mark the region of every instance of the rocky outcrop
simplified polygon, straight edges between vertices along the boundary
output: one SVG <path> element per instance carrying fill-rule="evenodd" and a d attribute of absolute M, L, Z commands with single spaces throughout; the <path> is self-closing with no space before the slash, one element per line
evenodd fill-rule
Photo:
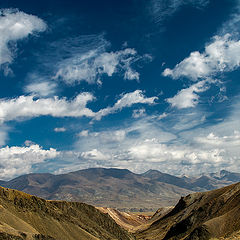
<path fill-rule="evenodd" d="M 137 239 L 176 240 L 180 239 L 191 240 L 206 240 L 212 238 L 216 238 L 225 237 L 240 229 L 240 182 L 220 189 L 202 193 L 194 193 L 180 199 L 180 200 L 173 210 L 166 215 L 154 221 L 149 228 L 136 234 Z"/>

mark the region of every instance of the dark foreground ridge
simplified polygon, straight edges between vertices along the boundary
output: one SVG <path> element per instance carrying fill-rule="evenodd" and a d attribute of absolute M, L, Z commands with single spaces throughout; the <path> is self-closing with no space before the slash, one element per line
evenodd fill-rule
<path fill-rule="evenodd" d="M 207 240 L 213 238 L 227 237 L 239 231 L 240 229 L 240 182 L 223 188 L 202 193 L 194 193 L 180 199 L 180 200 L 173 210 L 166 215 L 157 219 L 144 231 L 136 233 L 137 239 L 154 240 Z"/>
<path fill-rule="evenodd" d="M 108 215 L 101 212 L 94 207 L 83 203 L 76 202 L 54 201 L 47 201 L 37 197 L 15 190 L 7 189 L 0 186 L 0 239 L 25 240 L 23 239 L 44 240 L 95 240 L 99 239 L 104 240 L 130 240 L 134 238 L 113 221 Z"/>

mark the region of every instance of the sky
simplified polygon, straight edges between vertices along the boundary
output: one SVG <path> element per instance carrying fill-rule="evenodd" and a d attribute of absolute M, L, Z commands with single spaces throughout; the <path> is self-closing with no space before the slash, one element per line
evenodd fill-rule
<path fill-rule="evenodd" d="M 169 174 L 195 176 L 200 174 L 225 170 L 240 172 L 240 20 L 240 0 L 124 0 L 120 1 L 104 0 L 75 1 L 71 0 L 44 0 L 37 2 L 26 0 L 6 0 L 0 2 L 0 179 L 7 180 L 28 173 L 47 172 L 55 174 L 65 173 L 92 167 L 111 167 L 128 169 L 136 173 L 142 173 L 152 168 Z"/>

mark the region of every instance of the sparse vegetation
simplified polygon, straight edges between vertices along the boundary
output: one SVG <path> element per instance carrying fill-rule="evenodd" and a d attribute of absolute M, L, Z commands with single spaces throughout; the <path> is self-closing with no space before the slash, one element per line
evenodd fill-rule
<path fill-rule="evenodd" d="M 173 210 L 166 215 L 156 218 L 149 228 L 136 234 L 137 239 L 160 240 L 160 239 L 167 240 L 183 240 L 199 240 L 218 239 L 222 240 L 225 239 L 229 240 L 234 239 L 239 239 L 240 234 L 236 237 L 238 233 L 231 235 L 236 231 L 240 229 L 240 204 L 239 200 L 240 194 L 240 183 L 208 192 L 191 194 L 181 199 L 180 200 Z M 231 237 L 226 237 L 227 235 Z"/>
<path fill-rule="evenodd" d="M 94 240 L 98 239 L 105 240 L 109 239 L 122 240 L 129 240 L 134 238 L 118 225 L 107 215 L 101 212 L 94 207 L 83 203 L 59 201 L 47 201 L 25 193 L 15 190 L 7 189 L 0 187 L 0 203 L 1 207 L 0 222 L 0 232 L 3 232 L 0 239 L 12 239 L 16 240 L 29 239 L 49 240 L 53 239 L 60 240 Z"/>

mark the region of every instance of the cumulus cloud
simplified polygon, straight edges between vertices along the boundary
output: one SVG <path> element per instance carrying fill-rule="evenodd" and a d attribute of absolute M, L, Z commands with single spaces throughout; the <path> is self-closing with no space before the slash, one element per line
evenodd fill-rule
<path fill-rule="evenodd" d="M 96 131 L 84 130 L 79 134 L 78 139 L 72 152 L 64 155 L 64 162 L 67 158 L 67 164 L 63 163 L 59 168 L 58 172 L 62 172 L 91 167 L 108 167 L 127 168 L 135 172 L 143 172 L 149 169 L 156 169 L 178 175 L 184 174 L 193 175 L 210 172 L 215 172 L 224 169 L 231 171 L 240 171 L 240 148 L 239 120 L 240 114 L 239 101 L 232 110 L 232 114 L 223 121 L 213 125 L 202 125 L 204 113 L 196 110 L 198 109 L 185 110 L 183 114 L 168 114 L 167 120 L 164 124 L 160 121 L 156 121 L 157 115 L 155 118 L 149 117 L 135 119 L 134 121 L 122 124 L 125 127 L 114 128 L 103 131 Z"/>
<path fill-rule="evenodd" d="M 236 132 L 232 135 L 226 135 L 222 137 L 216 135 L 212 133 L 205 136 L 197 137 L 198 131 L 196 130 L 196 135 L 189 137 L 180 137 L 169 132 L 165 132 L 160 126 L 156 126 L 157 123 L 149 118 L 148 120 L 139 120 L 126 128 L 114 129 L 106 131 L 94 132 L 89 132 L 84 137 L 80 136 L 73 152 L 68 152 L 69 156 L 64 155 L 64 159 L 68 158 L 68 165 L 59 170 L 63 172 L 74 166 L 79 169 L 90 167 L 110 167 L 127 168 L 135 172 L 143 172 L 148 169 L 152 168 L 178 175 L 185 174 L 195 174 L 213 171 L 218 171 L 224 168 L 228 168 L 234 165 L 240 168 L 238 161 L 239 150 L 237 150 L 239 145 L 239 132 Z"/>
<path fill-rule="evenodd" d="M 11 64 L 14 58 L 15 51 L 12 44 L 18 41 L 27 37 L 32 34 L 45 31 L 46 25 L 43 20 L 37 17 L 17 10 L 9 9 L 0 10 L 0 29 L 1 33 L 0 40 L 0 66 L 4 64 Z"/>
<path fill-rule="evenodd" d="M 55 117 L 82 117 L 84 116 L 89 117 L 93 117 L 94 113 L 90 109 L 86 107 L 87 103 L 94 99 L 93 95 L 85 92 L 80 94 L 73 99 L 69 101 L 65 98 L 60 98 L 56 97 L 52 98 L 44 98 L 36 99 L 32 96 L 22 96 L 12 99 L 0 99 L 0 119 L 1 123 L 12 120 L 17 120 L 25 118 L 30 118 L 37 117 L 45 115 L 49 115 Z"/>
<path fill-rule="evenodd" d="M 163 73 L 163 76 L 168 76 L 174 79 L 178 79 L 184 77 L 191 79 L 192 81 L 199 81 L 198 83 L 194 84 L 188 88 L 183 89 L 179 92 L 172 98 L 168 98 L 167 101 L 174 107 L 181 109 L 183 108 L 194 107 L 198 104 L 199 100 L 199 95 L 198 93 L 206 91 L 209 87 L 206 83 L 214 84 L 219 87 L 219 94 L 211 98 L 212 101 L 216 100 L 219 102 L 225 101 L 228 98 L 224 95 L 227 88 L 224 87 L 222 82 L 218 81 L 208 80 L 200 81 L 198 80 L 204 79 L 208 79 L 212 77 L 215 77 L 222 73 L 236 70 L 240 65 L 240 40 L 233 39 L 230 34 L 226 34 L 223 36 L 215 36 L 210 44 L 206 44 L 204 53 L 196 52 L 192 52 L 189 57 L 186 58 L 172 69 L 166 68 Z"/>
<path fill-rule="evenodd" d="M 104 154 L 100 151 L 96 149 L 92 149 L 92 150 L 86 152 L 82 152 L 81 155 L 82 158 L 88 160 L 93 160 L 100 161 L 109 160 L 110 156 Z"/>
<path fill-rule="evenodd" d="M 140 90 L 136 90 L 136 91 L 129 93 L 124 94 L 112 107 L 109 107 L 102 109 L 96 113 L 95 118 L 96 120 L 100 120 L 101 118 L 105 116 L 117 112 L 115 111 L 121 110 L 126 107 L 130 107 L 134 104 L 148 104 L 150 105 L 155 104 L 155 100 L 159 99 L 156 97 L 152 97 L 148 98 L 144 96 L 143 91 Z"/>
<path fill-rule="evenodd" d="M 232 71 L 238 68 L 240 64 L 240 40 L 232 39 L 230 34 L 227 34 L 223 36 L 215 36 L 210 44 L 206 45 L 205 50 L 203 53 L 197 51 L 191 53 L 189 57 L 186 58 L 172 69 L 166 68 L 163 73 L 163 76 L 168 76 L 174 78 L 172 79 L 177 79 L 182 77 L 186 77 L 196 82 L 199 79 L 214 76 L 220 73 Z"/>
<path fill-rule="evenodd" d="M 207 145 L 223 147 L 235 147 L 240 146 L 240 132 L 236 130 L 235 130 L 233 134 L 234 135 L 217 136 L 212 132 L 207 135 L 206 137 L 196 137 L 195 140 L 196 142 Z"/>
<path fill-rule="evenodd" d="M 171 165 L 172 164 L 176 163 L 181 164 L 183 160 L 185 164 L 193 165 L 195 164 L 206 163 L 210 163 L 212 164 L 222 162 L 224 161 L 222 154 L 223 150 L 219 149 L 204 150 L 196 148 L 192 148 L 188 146 L 173 146 L 159 143 L 156 139 L 146 139 L 145 141 L 135 146 L 129 147 L 128 152 L 129 158 L 134 160 L 143 161 L 147 158 L 149 162 L 157 162 L 159 163 L 168 161 Z"/>
<path fill-rule="evenodd" d="M 91 93 L 85 92 L 78 95 L 72 100 L 68 100 L 65 98 L 54 97 L 50 98 L 37 98 L 34 96 L 20 96 L 16 98 L 10 99 L 0 99 L 0 122 L 3 123 L 7 121 L 16 120 L 22 120 L 25 118 L 31 118 L 48 115 L 54 117 L 87 117 L 99 120 L 103 117 L 121 110 L 126 107 L 130 107 L 134 104 L 154 104 L 157 97 L 152 97 L 148 98 L 144 96 L 143 92 L 140 90 L 136 90 L 136 91 L 129 93 L 124 94 L 112 107 L 107 107 L 102 109 L 97 112 L 93 112 L 92 110 L 87 107 L 87 104 L 95 99 L 95 97 Z"/>
<path fill-rule="evenodd" d="M 0 148 L 0 178 L 4 180 L 8 180 L 19 175 L 30 173 L 32 170 L 32 166 L 35 164 L 43 163 L 45 160 L 50 159 L 56 158 L 58 155 L 58 151 L 57 153 L 56 149 L 51 148 L 47 150 L 42 149 L 39 145 L 30 145 L 32 146 L 21 147 L 17 147 L 15 146 L 11 147 L 7 146 L 3 148 Z"/>
<path fill-rule="evenodd" d="M 201 81 L 195 84 L 194 84 L 188 88 L 184 89 L 183 89 L 176 94 L 173 98 L 170 98 L 166 99 L 167 102 L 171 104 L 172 107 L 177 107 L 175 108 L 181 109 L 185 108 L 194 107 L 198 104 L 199 100 L 199 95 L 196 93 L 200 93 L 205 91 L 209 89 L 209 86 L 207 86 L 207 81 Z"/>
<path fill-rule="evenodd" d="M 235 153 L 231 154 L 227 148 L 222 148 L 218 146 L 202 148 L 201 145 L 193 146 L 186 144 L 178 144 L 164 143 L 157 138 L 144 138 L 140 135 L 137 139 L 134 140 L 126 136 L 124 140 L 115 144 L 116 148 L 109 142 L 105 143 L 106 146 L 102 147 L 102 144 L 96 144 L 99 148 L 93 148 L 89 151 L 77 152 L 68 152 L 68 156 L 64 155 L 64 160 L 68 159 L 68 163 L 63 167 L 58 169 L 58 173 L 63 172 L 91 167 L 108 167 L 127 168 L 135 172 L 144 172 L 149 169 L 156 169 L 176 175 L 188 174 L 188 175 L 219 171 L 219 170 L 223 169 L 235 170 L 240 168 L 240 164 L 238 163 L 239 157 Z"/>
<path fill-rule="evenodd" d="M 108 52 L 102 47 L 97 47 L 99 48 L 89 50 L 88 52 L 82 53 L 82 52 L 75 54 L 71 57 L 64 60 L 58 64 L 58 69 L 54 79 L 60 79 L 69 84 L 79 83 L 85 81 L 90 84 L 97 83 L 97 80 L 101 79 L 101 77 L 105 75 L 109 77 L 113 76 L 113 74 L 122 72 L 125 80 L 139 80 L 139 73 L 132 68 L 132 64 L 142 58 L 150 58 L 146 56 L 144 57 L 138 57 L 136 50 L 128 48 L 126 49 L 114 52 Z"/>

